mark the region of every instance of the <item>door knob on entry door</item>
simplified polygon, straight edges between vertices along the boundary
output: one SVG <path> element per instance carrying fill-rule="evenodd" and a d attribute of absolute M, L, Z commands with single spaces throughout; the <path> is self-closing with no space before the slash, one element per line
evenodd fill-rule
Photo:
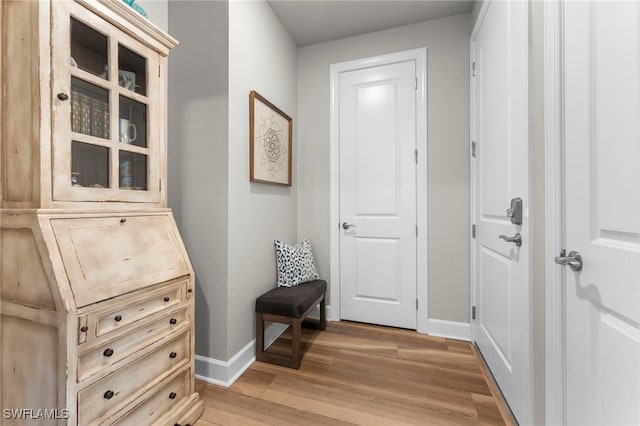
<path fill-rule="evenodd" d="M 343 222 L 342 224 L 342 228 L 345 230 L 347 230 L 351 228 L 351 227 L 355 227 L 357 225 L 346 223 L 348 222 Z"/>
<path fill-rule="evenodd" d="M 561 252 L 560 256 L 556 256 L 554 259 L 555 263 L 561 265 L 568 265 L 572 270 L 577 272 L 581 270 L 583 265 L 581 255 L 575 251 L 571 251 L 567 257 L 564 248 Z"/>
<path fill-rule="evenodd" d="M 516 246 L 519 247 L 522 245 L 522 238 L 520 233 L 516 233 L 513 237 L 511 237 L 504 235 L 499 235 L 499 238 L 502 239 L 507 242 L 511 242 L 515 243 Z"/>

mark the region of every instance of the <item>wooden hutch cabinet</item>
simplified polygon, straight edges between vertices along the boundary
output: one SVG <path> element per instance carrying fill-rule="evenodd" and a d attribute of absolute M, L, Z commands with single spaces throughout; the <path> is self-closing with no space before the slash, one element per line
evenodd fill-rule
<path fill-rule="evenodd" d="M 83 0 L 19 1 L 0 0 L 0 341 L 0 424 L 53 424 L 45 419 L 56 418 L 59 425 L 188 425 L 201 415 L 204 406 L 194 388 L 194 273 L 170 210 L 166 208 L 166 89 L 167 55 L 177 42 L 119 0 Z"/>

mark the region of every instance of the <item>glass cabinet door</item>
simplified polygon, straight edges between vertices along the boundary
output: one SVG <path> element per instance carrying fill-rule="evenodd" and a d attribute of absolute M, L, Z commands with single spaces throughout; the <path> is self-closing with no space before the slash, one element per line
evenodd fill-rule
<path fill-rule="evenodd" d="M 65 201 L 94 201 L 159 202 L 159 142 L 161 125 L 151 125 L 160 120 L 158 103 L 162 98 L 158 92 L 163 88 L 160 83 L 160 59 L 158 54 L 119 29 L 99 19 L 74 2 L 64 2 L 68 10 L 61 6 L 53 13 L 60 22 L 69 23 L 57 31 L 60 42 L 53 45 L 52 56 L 54 80 L 61 91 L 56 98 L 58 113 L 53 115 L 60 121 L 54 121 L 54 199 Z M 159 70 L 151 74 L 150 69 Z"/>

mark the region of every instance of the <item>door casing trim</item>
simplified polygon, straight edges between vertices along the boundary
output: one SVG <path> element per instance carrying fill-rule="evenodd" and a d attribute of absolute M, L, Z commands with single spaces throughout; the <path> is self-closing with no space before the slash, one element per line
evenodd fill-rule
<path fill-rule="evenodd" d="M 416 64 L 417 87 L 416 92 L 416 147 L 417 151 L 416 190 L 416 216 L 418 227 L 417 246 L 416 293 L 418 301 L 416 321 L 417 331 L 426 334 L 428 330 L 428 275 L 427 238 L 427 73 L 427 48 L 423 47 L 384 55 L 332 64 L 330 66 L 330 226 L 330 311 L 329 320 L 340 321 L 340 263 L 339 196 L 340 192 L 339 161 L 339 77 L 340 73 L 378 66 L 414 60 Z"/>
<path fill-rule="evenodd" d="M 565 315 L 563 291 L 565 286 L 563 269 L 552 260 L 564 245 L 564 120 L 563 111 L 564 107 L 563 90 L 563 49 L 562 6 L 561 2 L 551 2 L 543 4 L 545 65 L 544 70 L 545 146 L 545 248 L 546 252 L 545 259 L 545 378 L 545 424 L 566 424 L 565 365 L 565 348 L 564 319 Z"/>

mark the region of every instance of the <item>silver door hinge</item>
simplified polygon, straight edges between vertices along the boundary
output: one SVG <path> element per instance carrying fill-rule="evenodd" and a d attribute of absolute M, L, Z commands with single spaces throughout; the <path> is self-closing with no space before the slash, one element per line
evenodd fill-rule
<path fill-rule="evenodd" d="M 418 88 L 418 81 L 416 77 L 415 79 L 415 90 L 419 89 Z"/>
<path fill-rule="evenodd" d="M 418 310 L 418 305 L 419 307 L 418 300 L 418 299 L 416 299 L 416 310 Z"/>
<path fill-rule="evenodd" d="M 415 149 L 415 162 L 418 163 L 418 151 L 419 150 Z"/>
<path fill-rule="evenodd" d="M 416 225 L 416 236 L 418 236 L 418 225 Z"/>
<path fill-rule="evenodd" d="M 477 143 L 474 141 L 472 141 L 471 144 L 471 149 L 472 157 L 476 158 L 476 153 Z"/>
<path fill-rule="evenodd" d="M 476 306 L 472 306 L 472 310 L 471 315 L 473 320 L 477 319 L 476 318 Z"/>
<path fill-rule="evenodd" d="M 161 67 L 162 66 L 158 65 L 158 77 L 161 77 Z"/>
<path fill-rule="evenodd" d="M 477 76 L 476 68 L 476 64 L 474 61 L 472 64 L 472 75 L 473 77 Z"/>
<path fill-rule="evenodd" d="M 159 179 L 159 191 L 162 191 L 162 181 L 163 180 Z"/>
<path fill-rule="evenodd" d="M 476 225 L 474 224 L 472 224 L 472 238 L 476 238 Z"/>

